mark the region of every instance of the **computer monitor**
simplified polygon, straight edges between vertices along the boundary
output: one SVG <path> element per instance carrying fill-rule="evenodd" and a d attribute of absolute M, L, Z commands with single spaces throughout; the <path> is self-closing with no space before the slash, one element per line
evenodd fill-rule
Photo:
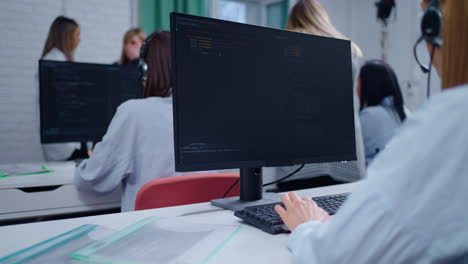
<path fill-rule="evenodd" d="M 144 92 L 138 77 L 138 68 L 134 66 L 125 66 L 82 63 L 39 60 L 40 123 L 41 143 L 100 141 L 106 132 L 112 118 L 120 104 L 130 99 L 141 98 Z"/>
<path fill-rule="evenodd" d="M 282 166 L 309 163 L 356 160 L 352 70 L 350 41 L 293 32 L 176 13 L 171 14 L 171 28 L 173 47 L 174 87 L 173 91 L 174 119 L 175 165 L 177 171 L 210 170 L 240 168 L 240 200 L 214 204 L 230 209 L 241 209 L 244 202 L 262 199 L 262 188 L 261 167 Z"/>

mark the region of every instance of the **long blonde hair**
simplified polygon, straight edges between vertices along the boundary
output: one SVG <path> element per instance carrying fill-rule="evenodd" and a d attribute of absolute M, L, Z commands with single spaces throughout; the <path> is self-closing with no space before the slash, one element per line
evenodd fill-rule
<path fill-rule="evenodd" d="M 74 31 L 79 27 L 78 23 L 74 20 L 63 16 L 58 16 L 53 22 L 50 27 L 48 35 L 41 57 L 42 58 L 48 54 L 53 48 L 56 48 L 63 52 L 68 61 L 73 61 L 73 45 L 72 36 Z"/>
<path fill-rule="evenodd" d="M 443 40 L 444 42 L 442 48 L 442 88 L 449 88 L 468 83 L 468 20 L 468 1 L 464 0 L 450 0 L 448 1 L 443 1 L 442 10 L 444 14 L 443 21 Z"/>
<path fill-rule="evenodd" d="M 317 35 L 343 39 L 348 39 L 334 27 L 326 11 L 317 0 L 299 0 L 293 7 L 289 16 L 286 28 L 288 30 Z M 361 57 L 363 54 L 360 48 L 352 41 L 351 48 L 354 56 Z"/>
<path fill-rule="evenodd" d="M 146 36 L 144 32 L 139 28 L 132 28 L 126 32 L 123 39 L 123 43 L 121 55 L 119 60 L 119 64 L 125 64 L 129 63 L 129 59 L 127 57 L 125 53 L 125 44 L 129 41 L 135 36 L 137 36 L 142 42 L 145 40 Z"/>

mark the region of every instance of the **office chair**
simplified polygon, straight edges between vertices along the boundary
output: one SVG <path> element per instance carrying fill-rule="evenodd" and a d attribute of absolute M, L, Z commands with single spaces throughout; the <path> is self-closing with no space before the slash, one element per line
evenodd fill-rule
<path fill-rule="evenodd" d="M 182 205 L 206 202 L 223 197 L 226 192 L 239 178 L 239 173 L 210 173 L 206 174 L 201 174 L 177 176 L 157 179 L 147 183 L 140 189 L 137 195 L 135 203 L 135 210 L 142 210 Z M 229 191 L 226 197 L 239 196 L 239 185 L 237 185 Z"/>

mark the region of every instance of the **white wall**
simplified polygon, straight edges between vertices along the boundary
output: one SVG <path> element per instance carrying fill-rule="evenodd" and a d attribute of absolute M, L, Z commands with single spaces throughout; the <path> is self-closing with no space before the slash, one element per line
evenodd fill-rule
<path fill-rule="evenodd" d="M 136 1 L 128 0 L 40 0 L 0 0 L 0 7 L 0 80 L 0 163 L 23 161 L 35 161 L 43 159 L 39 141 L 38 106 L 38 89 L 35 79 L 37 64 L 51 23 L 58 15 L 65 15 L 74 19 L 80 24 L 82 41 L 75 54 L 76 60 L 86 62 L 112 63 L 118 59 L 120 53 L 122 38 L 125 31 L 136 23 L 135 14 Z"/>
<path fill-rule="evenodd" d="M 388 28 L 389 36 L 388 34 L 389 41 L 387 54 L 388 60 L 396 72 L 402 88 L 406 103 L 410 109 L 415 110 L 425 101 L 426 87 L 426 75 L 422 74 L 414 59 L 412 49 L 414 43 L 420 34 L 419 27 L 421 12 L 418 0 L 402 0 L 397 2 L 397 16 L 395 22 L 390 24 Z M 329 14 L 333 24 L 344 34 L 358 44 L 363 51 L 364 55 L 364 60 L 381 58 L 381 48 L 380 44 L 381 36 L 381 24 L 376 18 L 376 9 L 375 4 L 376 0 L 319 0 Z M 440 90 L 440 81 L 434 70 L 431 85 L 432 94 Z M 429 62 L 427 51 L 422 44 L 418 51 L 423 62 Z M 296 0 L 290 0 L 290 6 L 293 6 Z"/>

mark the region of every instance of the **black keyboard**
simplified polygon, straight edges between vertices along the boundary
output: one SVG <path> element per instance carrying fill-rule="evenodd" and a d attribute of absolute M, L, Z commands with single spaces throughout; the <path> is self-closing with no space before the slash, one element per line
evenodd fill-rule
<path fill-rule="evenodd" d="M 246 207 L 245 209 L 235 212 L 234 215 L 240 218 L 250 224 L 268 233 L 273 234 L 285 233 L 290 232 L 274 209 L 275 205 L 284 205 L 281 203 L 273 203 L 258 206 Z M 345 200 L 346 200 L 349 193 L 340 194 L 327 196 L 316 197 L 312 198 L 317 204 L 317 205 L 323 209 L 331 215 L 334 215 Z"/>

